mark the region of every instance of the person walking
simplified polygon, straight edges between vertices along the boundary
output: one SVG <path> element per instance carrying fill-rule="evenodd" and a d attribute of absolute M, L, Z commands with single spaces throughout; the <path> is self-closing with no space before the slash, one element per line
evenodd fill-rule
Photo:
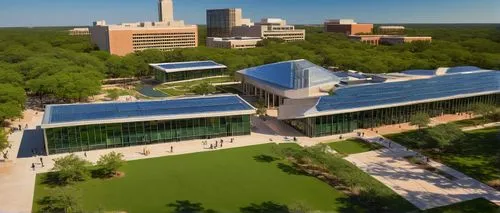
<path fill-rule="evenodd" d="M 36 164 L 32 163 L 31 167 L 34 172 L 35 170 L 35 165 Z"/>
<path fill-rule="evenodd" d="M 221 149 L 223 146 L 223 141 L 221 140 L 220 145 Z"/>
<path fill-rule="evenodd" d="M 170 152 L 173 153 L 173 146 L 170 147 Z"/>
<path fill-rule="evenodd" d="M 84 157 L 87 158 L 87 154 L 85 150 L 84 155 Z"/>
<path fill-rule="evenodd" d="M 43 159 L 44 158 L 40 157 L 40 162 L 42 166 L 43 168 L 44 166 Z"/>

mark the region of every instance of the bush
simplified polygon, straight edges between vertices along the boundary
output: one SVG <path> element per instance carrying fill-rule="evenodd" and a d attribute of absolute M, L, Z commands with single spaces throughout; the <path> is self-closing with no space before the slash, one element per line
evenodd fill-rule
<path fill-rule="evenodd" d="M 111 153 L 104 155 L 101 156 L 97 163 L 99 174 L 105 177 L 111 177 L 115 176 L 118 170 L 124 163 L 123 157 L 124 157 L 122 153 L 111 152 Z"/>
<path fill-rule="evenodd" d="M 62 185 L 70 183 L 77 181 L 82 181 L 88 178 L 89 174 L 88 165 L 90 165 L 89 161 L 84 160 L 73 154 L 60 158 L 54 160 L 55 164 L 53 169 L 55 175 L 52 176 L 52 181 L 54 181 L 58 184 L 62 184 Z"/>

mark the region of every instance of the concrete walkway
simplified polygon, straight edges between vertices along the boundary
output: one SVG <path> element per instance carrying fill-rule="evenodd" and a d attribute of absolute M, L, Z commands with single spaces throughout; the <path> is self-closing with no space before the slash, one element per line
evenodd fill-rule
<path fill-rule="evenodd" d="M 384 149 L 351 155 L 345 158 L 352 163 L 384 184 L 422 210 L 448 205 L 473 199 L 482 197 L 500 205 L 500 192 L 476 180 L 438 162 L 430 160 L 429 164 L 433 167 L 438 169 L 454 177 L 452 180 L 433 172 L 431 172 L 411 163 L 403 157 L 408 156 L 416 156 L 418 153 L 403 146 L 387 139 L 380 140 L 381 136 L 373 132 L 367 132 L 365 140 L 372 143 L 377 143 L 385 147 Z"/>

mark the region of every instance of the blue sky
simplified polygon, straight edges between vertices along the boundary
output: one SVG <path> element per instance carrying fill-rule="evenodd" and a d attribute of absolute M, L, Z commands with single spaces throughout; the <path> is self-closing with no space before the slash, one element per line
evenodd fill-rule
<path fill-rule="evenodd" d="M 318 24 L 329 18 L 350 18 L 355 19 L 359 22 L 388 23 L 500 23 L 500 0 L 174 0 L 175 18 L 184 20 L 188 23 L 205 24 L 205 10 L 211 8 L 218 8 L 241 7 L 245 16 L 255 21 L 265 17 L 279 17 L 287 19 L 289 23 L 300 24 Z M 144 21 L 153 21 L 157 19 L 157 0 L 0 0 L 0 26 L 55 26 L 88 25 L 95 20 L 105 19 L 109 23 Z"/>

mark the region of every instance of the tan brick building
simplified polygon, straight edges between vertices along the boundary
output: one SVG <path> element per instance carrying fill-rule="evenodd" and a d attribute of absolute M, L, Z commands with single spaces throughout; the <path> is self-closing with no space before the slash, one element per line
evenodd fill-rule
<path fill-rule="evenodd" d="M 372 33 L 373 29 L 373 24 L 359 24 L 350 19 L 338 19 L 336 20 L 328 20 L 324 22 L 324 31 L 327 32 L 342 33 L 347 35 L 366 34 Z"/>
<path fill-rule="evenodd" d="M 232 31 L 233 31 L 233 36 L 237 36 L 258 37 L 265 39 L 270 38 L 277 38 L 282 39 L 286 41 L 292 41 L 305 40 L 305 36 L 306 32 L 302 29 L 295 29 L 295 27 L 291 25 L 287 25 L 286 21 L 282 19 L 276 18 L 266 18 L 262 19 L 260 23 L 257 23 L 253 26 L 242 26 L 234 27 Z"/>

